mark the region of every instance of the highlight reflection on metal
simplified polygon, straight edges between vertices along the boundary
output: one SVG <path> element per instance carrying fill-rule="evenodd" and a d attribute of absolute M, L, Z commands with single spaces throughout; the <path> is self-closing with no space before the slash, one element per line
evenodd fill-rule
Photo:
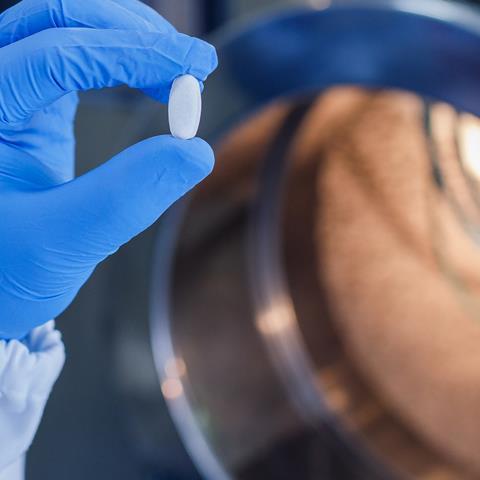
<path fill-rule="evenodd" d="M 480 181 L 480 121 L 473 115 L 464 114 L 460 116 L 459 137 L 459 147 L 461 156 L 461 160 L 466 170 L 476 181 Z"/>
<path fill-rule="evenodd" d="M 480 180 L 480 159 L 479 155 L 480 139 L 480 122 L 477 118 L 469 114 L 459 113 L 451 105 L 441 104 L 436 106 L 427 105 L 425 109 L 425 119 L 426 137 L 436 181 L 444 196 L 450 204 L 458 219 L 472 238 L 478 243 L 480 242 L 480 192 L 478 184 Z M 455 161 L 450 163 L 442 161 L 441 144 L 450 141 L 456 148 L 450 153 Z"/>
<path fill-rule="evenodd" d="M 184 376 L 186 373 L 186 367 L 185 363 L 183 359 L 179 357 L 172 357 L 166 361 L 164 369 L 167 376 L 171 378 L 178 378 Z"/>
<path fill-rule="evenodd" d="M 180 397 L 183 393 L 183 386 L 179 379 L 169 378 L 162 382 L 161 387 L 162 392 L 166 399 L 170 400 L 174 400 Z"/>
<path fill-rule="evenodd" d="M 256 325 L 261 334 L 265 336 L 275 336 L 279 337 L 292 335 L 295 329 L 295 324 L 292 318 L 293 318 L 291 305 L 287 302 L 285 297 L 273 301 L 269 309 L 259 312 Z"/>
<path fill-rule="evenodd" d="M 178 357 L 173 357 L 166 360 L 164 369 L 166 378 L 161 382 L 161 389 L 164 396 L 169 400 L 174 400 L 183 395 L 184 391 L 181 379 L 186 373 L 186 366 L 184 360 Z"/>

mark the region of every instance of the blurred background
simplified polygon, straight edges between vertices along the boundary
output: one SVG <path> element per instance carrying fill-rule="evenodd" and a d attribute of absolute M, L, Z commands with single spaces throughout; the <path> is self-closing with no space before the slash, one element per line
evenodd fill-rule
<path fill-rule="evenodd" d="M 57 320 L 67 346 L 67 365 L 54 391 L 28 459 L 28 479 L 229 480 L 395 479 L 452 480 L 480 478 L 480 249 L 480 9 L 474 3 L 443 0 L 153 0 L 148 3 L 183 32 L 208 38 L 219 50 L 220 68 L 206 84 L 201 135 L 213 143 L 218 161 L 214 174 L 152 227 L 101 265 L 71 307 Z M 131 144 L 149 136 L 168 132 L 166 109 L 136 92 L 121 89 L 83 94 L 77 120 L 77 174 L 82 174 Z M 3 9 L 16 2 L 1 2 Z"/>

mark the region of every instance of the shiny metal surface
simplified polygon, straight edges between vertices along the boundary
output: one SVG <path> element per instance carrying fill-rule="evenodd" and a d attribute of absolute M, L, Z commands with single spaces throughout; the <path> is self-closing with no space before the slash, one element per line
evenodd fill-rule
<path fill-rule="evenodd" d="M 237 124 L 277 98 L 305 95 L 335 85 L 353 84 L 369 87 L 386 87 L 405 89 L 430 98 L 445 101 L 462 110 L 480 115 L 480 95 L 478 87 L 480 78 L 480 13 L 475 7 L 438 0 L 409 0 L 386 2 L 379 0 L 350 1 L 339 0 L 330 2 L 305 2 L 304 6 L 267 16 L 245 27 L 238 27 L 217 38 L 221 67 L 209 83 L 204 96 L 205 114 L 202 134 L 215 142 Z M 174 328 L 175 316 L 171 307 L 172 284 L 171 280 L 175 267 L 176 246 L 185 216 L 192 220 L 188 202 L 171 211 L 158 239 L 154 281 L 152 288 L 152 344 L 159 378 L 172 415 L 190 454 L 205 477 L 211 480 L 232 478 L 228 467 L 218 457 L 215 442 L 209 439 L 195 413 L 198 406 L 194 389 L 183 369 L 167 367 L 183 359 Z M 315 415 L 322 415 L 321 395 L 308 384 L 310 375 L 301 375 L 309 366 L 302 344 L 293 337 L 263 335 L 272 353 L 271 361 L 279 371 L 287 372 L 287 383 L 301 385 L 305 390 L 307 399 L 317 397 L 318 403 L 307 401 Z M 271 299 L 286 298 L 282 281 L 276 284 L 260 278 L 266 296 L 259 302 L 265 307 Z M 295 322 L 294 315 L 288 314 L 288 322 Z M 283 308 L 289 310 L 288 299 Z M 274 233 L 276 225 L 270 225 Z M 266 271 L 273 266 L 265 265 Z M 260 322 L 258 315 L 254 321 Z"/>

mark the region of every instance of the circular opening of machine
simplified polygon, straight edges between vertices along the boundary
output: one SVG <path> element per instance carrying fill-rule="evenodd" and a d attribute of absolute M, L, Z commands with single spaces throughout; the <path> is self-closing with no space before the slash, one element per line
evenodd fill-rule
<path fill-rule="evenodd" d="M 466 111 L 479 113 L 476 49 L 480 44 L 472 18 L 478 14 L 466 7 L 424 0 L 418 2 L 334 1 L 327 9 L 294 11 L 258 23 L 227 38 L 220 50 L 221 68 L 205 92 L 207 137 L 216 140 L 217 165 L 214 174 L 169 215 L 158 235 L 151 306 L 152 343 L 162 390 L 187 450 L 203 476 L 209 479 L 385 479 L 389 478 L 452 479 L 476 478 L 480 473 L 476 405 L 480 394 L 479 369 L 479 236 L 480 214 L 478 145 L 479 119 Z"/>
<path fill-rule="evenodd" d="M 163 242 L 156 267 L 160 270 L 153 292 L 168 291 L 168 307 L 153 311 L 157 363 L 163 365 L 162 389 L 191 453 L 210 478 L 359 478 L 474 478 L 480 470 L 477 454 L 476 399 L 480 392 L 478 377 L 479 312 L 478 187 L 480 168 L 475 153 L 480 123 L 476 117 L 402 91 L 337 87 L 315 95 L 275 102 L 236 128 L 217 145 L 217 170 L 183 207 L 172 258 L 166 263 Z"/>

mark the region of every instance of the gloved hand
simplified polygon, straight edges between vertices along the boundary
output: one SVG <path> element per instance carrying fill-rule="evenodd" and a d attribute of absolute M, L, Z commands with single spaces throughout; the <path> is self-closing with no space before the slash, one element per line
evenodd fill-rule
<path fill-rule="evenodd" d="M 173 79 L 188 72 L 203 82 L 217 64 L 216 51 L 205 42 L 180 34 L 153 10 L 136 0 L 25 0 L 0 15 L 0 60 L 2 81 L 0 89 L 0 338 L 20 338 L 33 328 L 60 314 L 70 303 L 97 264 L 151 224 L 175 201 L 212 171 L 214 159 L 210 147 L 200 139 L 184 141 L 165 136 L 151 138 L 129 148 L 98 168 L 74 180 L 74 145 L 73 122 L 77 105 L 77 91 L 125 84 L 142 90 L 160 101 L 166 101 Z"/>
<path fill-rule="evenodd" d="M 1 473 L 14 462 L 19 461 L 30 445 L 36 432 L 51 390 L 61 371 L 65 360 L 64 347 L 60 334 L 54 327 L 54 322 L 52 321 L 35 329 L 21 342 L 17 340 L 6 341 L 0 340 L 0 478 L 4 478 Z"/>

